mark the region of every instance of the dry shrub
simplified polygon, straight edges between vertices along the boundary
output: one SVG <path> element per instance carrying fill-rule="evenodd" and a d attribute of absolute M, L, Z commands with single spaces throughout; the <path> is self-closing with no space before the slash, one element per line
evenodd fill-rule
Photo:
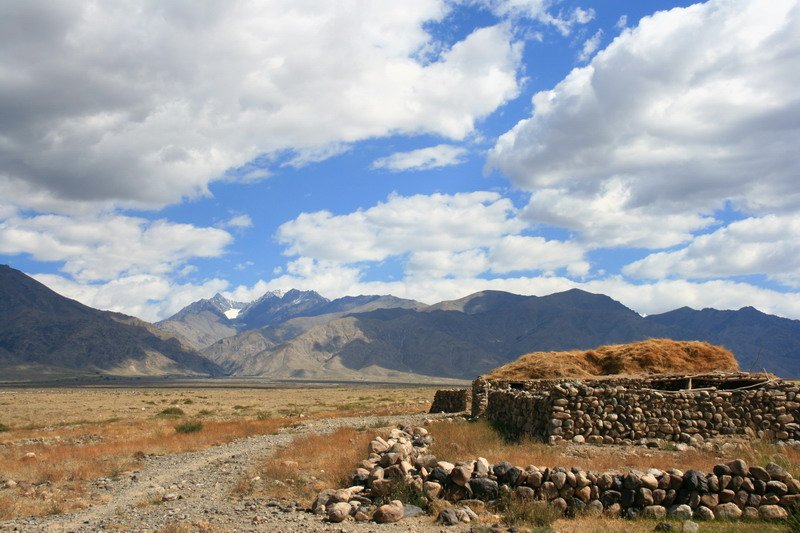
<path fill-rule="evenodd" d="M 650 339 L 645 341 L 626 344 L 602 346 L 588 351 L 538 352 L 524 355 L 517 360 L 494 370 L 485 377 L 491 380 L 502 380 L 551 379 L 567 377 L 584 378 L 613 375 L 632 375 L 674 373 L 694 373 L 720 370 L 727 371 L 738 371 L 738 365 L 732 353 L 723 347 L 699 341 L 676 341 L 668 339 Z"/>
<path fill-rule="evenodd" d="M 552 446 L 539 441 L 527 440 L 512 443 L 507 441 L 483 419 L 473 423 L 434 422 L 429 429 L 435 440 L 429 451 L 439 459 L 455 462 L 484 457 L 492 463 L 505 460 L 523 468 L 528 465 L 548 467 L 575 467 L 595 471 L 625 471 L 632 468 L 644 470 L 651 467 L 665 470 L 669 468 L 709 470 L 724 458 L 719 453 L 696 449 L 690 449 L 684 452 L 648 449 L 640 447 L 577 445 Z"/>
<path fill-rule="evenodd" d="M 308 505 L 320 490 L 327 488 L 335 488 L 350 485 L 352 475 L 358 463 L 368 456 L 368 445 L 377 433 L 373 431 L 360 432 L 352 428 L 343 428 L 329 434 L 302 436 L 277 452 L 259 467 L 256 472 L 266 483 L 264 489 L 269 497 L 279 497 L 299 500 Z"/>
<path fill-rule="evenodd" d="M 498 505 L 499 511 L 504 523 L 514 526 L 517 525 L 526 525 L 536 527 L 549 527 L 561 516 L 561 512 L 557 509 L 545 501 L 519 497 L 513 494 L 508 494 L 500 498 Z"/>
<path fill-rule="evenodd" d="M 177 433 L 192 433 L 197 432 L 203 429 L 203 423 L 200 421 L 189 421 L 177 425 L 174 427 Z"/>
<path fill-rule="evenodd" d="M 21 490 L 6 490 L 0 493 L 0 520 L 8 520 L 20 516 L 39 516 L 61 514 L 87 507 L 89 503 L 85 498 L 85 487 L 77 484 L 71 484 L 50 493 L 51 487 L 46 487 L 46 490 L 34 489 L 34 493 L 24 497 Z"/>
<path fill-rule="evenodd" d="M 779 447 L 773 444 L 760 441 L 749 442 L 746 446 L 740 447 L 738 454 L 749 464 L 754 465 L 765 466 L 771 462 L 777 463 L 785 469 L 795 478 L 800 478 L 800 451 L 797 447 L 789 446 Z"/>

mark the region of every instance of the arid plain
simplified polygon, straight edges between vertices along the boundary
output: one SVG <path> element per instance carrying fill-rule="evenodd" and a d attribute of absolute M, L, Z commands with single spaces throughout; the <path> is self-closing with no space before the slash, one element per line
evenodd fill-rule
<path fill-rule="evenodd" d="M 797 450 L 740 441 L 703 449 L 583 446 L 549 446 L 538 442 L 507 443 L 484 422 L 470 423 L 462 418 L 427 415 L 436 388 L 408 386 L 311 386 L 253 387 L 221 383 L 217 386 L 156 387 L 0 388 L 0 503 L 0 531 L 34 531 L 133 530 L 142 531 L 259 531 L 268 527 L 276 531 L 335 530 L 429 531 L 442 529 L 434 523 L 437 509 L 429 509 L 429 514 L 386 525 L 353 523 L 331 524 L 306 511 L 320 489 L 345 487 L 357 464 L 368 455 L 367 446 L 375 436 L 386 436 L 396 424 L 425 425 L 435 441 L 430 451 L 444 460 L 455 462 L 481 456 L 491 461 L 509 460 L 515 464 L 571 465 L 587 469 L 672 468 L 707 470 L 720 461 L 742 456 L 755 463 L 778 460 L 796 475 L 800 457 Z M 657 520 L 585 517 L 556 520 L 551 527 L 557 531 L 652 531 Z M 484 531 L 513 517 L 487 511 L 477 521 L 448 529 Z M 702 531 L 740 531 L 743 523 L 704 523 Z M 750 523 L 762 531 L 785 531 L 784 524 Z"/>

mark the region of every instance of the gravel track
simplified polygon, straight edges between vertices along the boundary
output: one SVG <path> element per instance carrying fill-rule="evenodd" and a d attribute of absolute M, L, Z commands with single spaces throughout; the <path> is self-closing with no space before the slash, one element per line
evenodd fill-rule
<path fill-rule="evenodd" d="M 111 499 L 105 503 L 99 503 L 79 512 L 56 516 L 18 519 L 0 523 L 0 532 L 25 531 L 71 532 L 120 531 L 153 532 L 175 524 L 193 525 L 192 530 L 201 530 L 198 525 L 206 527 L 208 531 L 268 531 L 272 533 L 314 531 L 440 531 L 443 527 L 433 525 L 431 517 L 427 516 L 404 520 L 396 524 L 353 523 L 331 524 L 312 514 L 296 508 L 291 503 L 247 497 L 231 497 L 232 491 L 238 482 L 259 462 L 300 435 L 327 433 L 341 427 L 355 427 L 373 424 L 382 419 L 394 423 L 419 424 L 431 415 L 414 415 L 344 418 L 309 421 L 304 425 L 279 434 L 253 436 L 197 452 L 151 457 L 145 460 L 141 471 L 134 476 L 100 482 L 101 490 L 106 490 Z M 177 500 L 159 503 L 163 494 L 179 495 Z M 447 531 L 457 531 L 463 528 L 448 528 Z"/>

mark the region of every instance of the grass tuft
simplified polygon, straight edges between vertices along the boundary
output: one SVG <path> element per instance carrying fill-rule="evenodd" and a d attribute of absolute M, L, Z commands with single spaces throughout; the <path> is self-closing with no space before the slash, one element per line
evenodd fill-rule
<path fill-rule="evenodd" d="M 0 433 L 10 431 L 10 428 L 6 425 L 2 423 L 0 423 Z"/>
<path fill-rule="evenodd" d="M 158 412 L 158 416 L 168 417 L 171 416 L 182 416 L 186 413 L 181 409 L 177 407 L 170 407 Z"/>
<path fill-rule="evenodd" d="M 203 427 L 203 423 L 200 421 L 188 421 L 183 423 L 182 423 L 175 426 L 176 432 L 185 434 L 189 433 L 193 433 L 201 431 Z"/>
<path fill-rule="evenodd" d="M 561 513 L 547 502 L 539 500 L 534 500 L 521 498 L 513 494 L 505 494 L 498 501 L 498 510 L 504 522 L 511 526 L 524 525 L 536 527 L 548 527 L 561 517 Z"/>

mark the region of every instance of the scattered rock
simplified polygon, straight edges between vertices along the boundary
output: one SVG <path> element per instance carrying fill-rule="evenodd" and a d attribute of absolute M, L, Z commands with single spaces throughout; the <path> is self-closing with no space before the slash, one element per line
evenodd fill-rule
<path fill-rule="evenodd" d="M 351 512 L 353 509 L 349 503 L 345 502 L 337 502 L 327 506 L 327 517 L 330 522 L 339 523 L 343 521 L 349 517 Z"/>
<path fill-rule="evenodd" d="M 683 522 L 681 530 L 682 533 L 699 533 L 699 526 L 697 523 L 690 520 L 687 520 Z"/>
<path fill-rule="evenodd" d="M 377 523 L 392 523 L 400 521 L 404 515 L 403 503 L 395 499 L 392 503 L 380 506 L 375 512 L 372 519 Z"/>

